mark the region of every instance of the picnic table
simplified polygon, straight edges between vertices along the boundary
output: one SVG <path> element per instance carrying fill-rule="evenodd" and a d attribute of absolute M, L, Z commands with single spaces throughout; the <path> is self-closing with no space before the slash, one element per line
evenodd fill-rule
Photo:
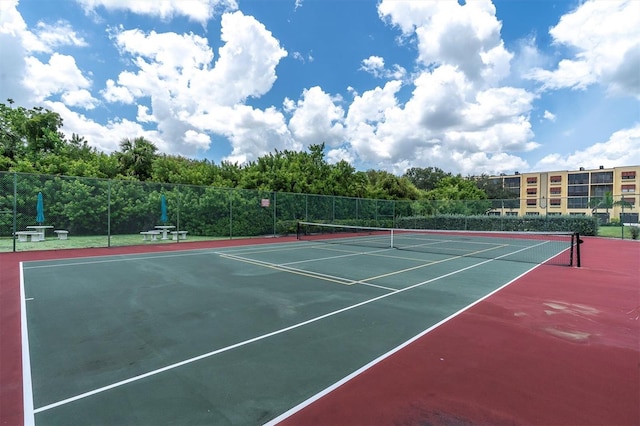
<path fill-rule="evenodd" d="M 53 228 L 53 226 L 47 225 L 36 225 L 32 226 L 28 226 L 25 228 L 29 229 L 33 229 L 34 231 L 39 233 L 39 241 L 44 241 L 45 239 L 45 233 L 46 229 L 51 228 Z M 33 236 L 32 239 L 33 241 Z"/>
<path fill-rule="evenodd" d="M 163 225 L 159 226 L 155 226 L 155 228 L 160 230 L 162 233 L 162 239 L 164 240 L 168 239 L 167 234 L 168 236 L 168 230 L 175 228 L 175 226 L 166 225 Z"/>

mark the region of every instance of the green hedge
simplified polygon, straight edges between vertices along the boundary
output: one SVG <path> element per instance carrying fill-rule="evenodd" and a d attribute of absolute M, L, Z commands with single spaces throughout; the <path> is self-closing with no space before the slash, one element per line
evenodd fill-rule
<path fill-rule="evenodd" d="M 559 232 L 577 232 L 582 235 L 592 236 L 597 235 L 597 220 L 591 217 L 583 216 L 487 216 L 440 215 L 436 216 L 420 216 L 397 218 L 396 223 L 397 228 L 455 230 L 500 231 Z"/>

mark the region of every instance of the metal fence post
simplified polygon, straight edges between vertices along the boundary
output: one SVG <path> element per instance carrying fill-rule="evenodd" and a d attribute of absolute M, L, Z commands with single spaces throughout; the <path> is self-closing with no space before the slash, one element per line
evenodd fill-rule
<path fill-rule="evenodd" d="M 176 224 L 176 231 L 181 231 L 180 225 L 180 221 L 181 199 L 181 194 L 180 189 L 181 185 L 175 185 L 176 191 Z M 177 244 L 178 243 L 180 242 L 180 233 L 176 233 L 178 234 L 175 234 Z"/>
<path fill-rule="evenodd" d="M 108 242 L 107 246 L 111 248 L 111 179 L 109 179 L 108 182 L 107 206 L 107 230 L 108 236 L 107 240 Z"/>
<path fill-rule="evenodd" d="M 17 174 L 18 173 L 14 172 L 13 187 L 13 241 L 13 252 L 16 252 L 16 243 L 17 221 Z"/>
<path fill-rule="evenodd" d="M 621 212 L 620 216 L 621 234 L 621 239 L 625 240 L 624 239 L 624 199 L 622 195 L 621 198 Z"/>
<path fill-rule="evenodd" d="M 274 191 L 273 194 L 273 235 L 275 238 L 276 234 L 276 225 L 277 205 L 277 192 Z"/>

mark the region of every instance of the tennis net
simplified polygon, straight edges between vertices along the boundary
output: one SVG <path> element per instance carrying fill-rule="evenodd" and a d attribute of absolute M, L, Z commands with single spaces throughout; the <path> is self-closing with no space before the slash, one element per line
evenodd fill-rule
<path fill-rule="evenodd" d="M 361 247 L 366 247 L 383 250 L 388 249 L 406 250 L 443 255 L 449 257 L 468 257 L 532 263 L 538 264 L 543 263 L 571 266 L 580 266 L 579 234 L 571 232 L 528 232 L 468 231 L 409 229 L 371 227 L 303 222 L 298 222 L 297 239 L 301 240 Z"/>

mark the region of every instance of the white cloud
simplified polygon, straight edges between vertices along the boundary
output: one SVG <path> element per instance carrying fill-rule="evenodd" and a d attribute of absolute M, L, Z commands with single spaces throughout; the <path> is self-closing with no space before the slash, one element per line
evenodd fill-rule
<path fill-rule="evenodd" d="M 107 102 L 120 102 L 126 104 L 130 104 L 134 102 L 134 95 L 127 87 L 123 86 L 116 86 L 115 82 L 111 79 L 106 80 L 106 88 L 101 91 L 102 95 Z"/>
<path fill-rule="evenodd" d="M 550 29 L 550 33 L 557 45 L 567 47 L 576 53 L 571 59 L 564 58 L 560 60 L 555 70 L 536 68 L 529 73 L 529 77 L 542 83 L 544 89 L 558 89 L 563 88 L 584 89 L 593 84 L 600 83 L 606 86 L 612 93 L 640 97 L 640 25 L 640 2 L 633 0 L 596 1 L 592 0 L 583 3 L 570 13 L 564 15 L 556 26 Z"/>
<path fill-rule="evenodd" d="M 26 24 L 21 15 L 17 10 L 18 0 L 5 0 L 0 2 L 0 33 L 7 34 L 17 37 L 26 30 Z"/>
<path fill-rule="evenodd" d="M 291 53 L 292 58 L 304 64 L 305 63 L 310 63 L 314 61 L 314 59 L 312 55 L 311 54 L 307 54 L 306 56 L 300 52 L 296 51 Z"/>
<path fill-rule="evenodd" d="M 50 96 L 60 94 L 69 104 L 87 109 L 93 109 L 99 102 L 90 93 L 91 81 L 87 79 L 77 65 L 74 57 L 55 52 L 49 57 L 48 62 L 43 62 L 29 53 L 51 53 L 56 48 L 64 46 L 87 47 L 86 41 L 76 33 L 67 21 L 59 21 L 54 24 L 39 22 L 33 32 L 29 31 L 25 22 L 17 9 L 18 1 L 0 1 L 0 44 L 2 48 L 2 59 L 0 63 L 0 81 L 4 97 L 11 98 L 19 104 L 40 103 Z"/>
<path fill-rule="evenodd" d="M 194 89 L 200 91 L 217 104 L 229 105 L 246 100 L 249 97 L 258 97 L 268 92 L 277 78 L 275 68 L 282 58 L 287 57 L 287 52 L 281 48 L 279 42 L 265 26 L 254 18 L 238 12 L 223 14 L 221 39 L 225 44 L 220 48 L 219 57 L 210 73 L 205 73 L 202 79 L 194 82 Z"/>
<path fill-rule="evenodd" d="M 236 10 L 238 6 L 236 0 L 144 0 L 140 1 L 120 0 L 76 0 L 84 9 L 86 13 L 95 13 L 98 8 L 102 7 L 108 11 L 122 10 L 141 15 L 147 15 L 157 17 L 163 20 L 169 20 L 177 16 L 184 16 L 193 21 L 204 23 L 213 17 L 216 11 Z"/>
<path fill-rule="evenodd" d="M 232 153 L 223 160 L 233 162 L 244 163 L 257 160 L 261 156 L 271 152 L 275 149 L 300 151 L 304 148 L 301 144 L 293 139 L 285 122 L 284 116 L 274 108 L 263 110 L 255 109 L 245 105 L 237 105 L 232 108 L 221 108 L 218 126 L 225 126 L 223 133 L 228 137 L 232 144 Z"/>
<path fill-rule="evenodd" d="M 285 101 L 285 108 L 294 113 L 289 122 L 289 128 L 294 138 L 305 146 L 324 143 L 331 146 L 342 143 L 344 135 L 344 128 L 342 123 L 344 116 L 344 110 L 335 104 L 331 96 L 323 91 L 320 87 L 315 86 L 303 92 L 302 97 L 294 107 L 289 101 Z M 338 98 L 334 101 L 339 101 L 342 99 Z"/>
<path fill-rule="evenodd" d="M 61 99 L 66 105 L 74 107 L 78 107 L 89 110 L 93 109 L 97 106 L 98 102 L 91 94 L 88 90 L 84 89 L 78 90 L 73 90 L 63 93 Z"/>
<path fill-rule="evenodd" d="M 43 63 L 34 57 L 26 57 L 26 74 L 23 80 L 23 85 L 33 93 L 35 102 L 40 102 L 54 94 L 74 92 L 80 89 L 87 89 L 91 86 L 91 82 L 85 77 L 77 66 L 74 57 L 55 53 L 50 58 L 48 63 Z M 76 100 L 78 96 L 67 95 Z M 92 97 L 90 102 L 95 103 Z"/>
<path fill-rule="evenodd" d="M 495 15 L 495 8 L 490 0 L 474 0 L 461 5 L 453 1 L 424 1 L 402 2 L 391 0 L 384 0 L 377 6 L 380 16 L 401 28 L 405 35 L 415 34 L 418 42 L 418 61 L 426 67 L 445 65 L 451 65 L 463 71 L 469 81 L 483 83 L 496 83 L 509 74 L 509 62 L 513 56 L 505 49 L 500 36 L 501 25 Z"/>
<path fill-rule="evenodd" d="M 54 24 L 48 24 L 40 21 L 33 32 L 24 32 L 25 41 L 25 45 L 28 51 L 33 52 L 39 52 L 52 53 L 57 48 L 65 46 L 87 47 L 88 43 L 74 30 L 69 22 L 65 21 L 59 21 Z"/>
<path fill-rule="evenodd" d="M 552 113 L 547 110 L 545 110 L 543 115 L 544 119 L 550 121 L 555 122 L 556 120 L 556 116 Z"/>
<path fill-rule="evenodd" d="M 371 56 L 363 60 L 362 61 L 362 65 L 360 69 L 365 71 L 377 77 L 380 75 L 382 70 L 384 70 L 384 66 L 385 66 L 383 58 L 378 56 Z"/>
<path fill-rule="evenodd" d="M 189 130 L 185 132 L 184 139 L 187 144 L 194 146 L 198 149 L 204 150 L 208 148 L 211 142 L 210 137 L 206 134 L 197 132 L 193 130 Z"/>
<path fill-rule="evenodd" d="M 123 57 L 131 61 L 136 69 L 120 72 L 116 82 L 108 79 L 102 96 L 109 102 L 140 103 L 150 97 L 151 103 L 143 109 L 138 107 L 138 118 L 147 123 L 155 122 L 163 142 L 159 146 L 163 151 L 185 155 L 192 155 L 198 151 L 208 149 L 212 139 L 199 136 L 194 139 L 192 135 L 203 135 L 205 131 L 231 136 L 234 159 L 246 158 L 251 159 L 271 151 L 267 146 L 260 148 L 252 134 L 246 131 L 241 123 L 229 117 L 224 122 L 218 119 L 220 111 L 242 111 L 245 117 L 253 116 L 259 130 L 270 141 L 274 141 L 279 134 L 286 140 L 288 132 L 281 132 L 279 121 L 284 119 L 272 120 L 273 112 L 252 110 L 251 115 L 240 107 L 247 98 L 261 96 L 270 90 L 277 77 L 275 71 L 276 66 L 287 53 L 267 29 L 254 18 L 236 12 L 223 14 L 221 22 L 222 26 L 221 40 L 225 43 L 220 49 L 217 61 L 213 64 L 214 54 L 206 38 L 191 33 L 187 34 L 144 32 L 138 29 L 128 30 L 119 29 L 114 32 L 113 38 Z M 266 127 L 270 123 L 276 127 L 271 133 Z M 274 146 L 287 145 L 288 142 L 277 142 Z M 229 126 L 235 122 L 240 128 L 234 129 Z M 245 138 L 248 148 L 244 149 L 242 145 Z"/>
<path fill-rule="evenodd" d="M 527 163 L 513 153 L 532 151 L 540 146 L 534 141 L 529 116 L 535 96 L 525 90 L 506 86 L 489 88 L 481 90 L 466 78 L 465 74 L 452 65 L 442 65 L 431 70 L 419 73 L 413 82 L 414 89 L 411 97 L 403 107 L 395 96 L 401 87 L 398 81 L 388 82 L 384 89 L 378 88 L 356 95 L 350 107 L 345 122 L 352 155 L 368 163 L 386 164 L 386 168 L 402 173 L 409 163 L 413 167 L 424 167 L 436 164 L 449 166 L 446 170 L 464 171 L 475 174 L 474 165 L 481 172 L 494 168 L 522 168 Z M 497 158 L 499 163 L 491 165 Z"/>
<path fill-rule="evenodd" d="M 19 12 L 17 10 L 17 0 L 0 1 L 0 43 L 2 54 L 2 60 L 0 60 L 0 86 L 2 89 L 2 103 L 8 98 L 12 99 L 18 104 L 25 104 L 30 101 L 30 96 L 28 90 L 22 86 L 22 82 L 26 67 L 26 63 L 25 59 L 26 53 L 22 37 L 26 30 L 26 24 Z"/>
<path fill-rule="evenodd" d="M 156 131 L 147 131 L 138 123 L 125 119 L 119 119 L 109 120 L 106 124 L 102 124 L 90 119 L 83 115 L 71 110 L 62 102 L 45 101 L 44 103 L 47 108 L 58 113 L 64 121 L 64 126 L 61 130 L 68 139 L 74 133 L 83 136 L 91 145 L 104 152 L 111 152 L 119 149 L 119 142 L 123 139 L 128 138 L 143 137 L 156 144 L 160 144 L 161 140 Z"/>
<path fill-rule="evenodd" d="M 407 73 L 405 69 L 396 63 L 390 70 L 385 68 L 384 58 L 377 56 L 371 56 L 363 60 L 360 69 L 371 74 L 376 78 L 399 79 L 403 79 Z"/>
<path fill-rule="evenodd" d="M 406 38 L 415 35 L 417 40 L 418 60 L 423 69 L 414 74 L 409 84 L 415 88 L 403 106 L 396 97 L 401 87 L 400 82 L 389 82 L 383 89 L 377 88 L 356 96 L 349 107 L 345 124 L 352 157 L 402 173 L 408 167 L 424 167 L 436 165 L 446 170 L 469 173 L 494 172 L 524 167 L 528 164 L 516 154 L 533 150 L 541 146 L 532 140 L 534 136 L 529 118 L 536 96 L 524 89 L 500 85 L 511 72 L 510 65 L 513 55 L 505 49 L 500 36 L 501 25 L 495 15 L 495 7 L 488 1 L 472 1 L 462 6 L 455 2 L 402 2 L 383 0 L 378 6 L 380 16 L 402 29 Z M 385 70 L 384 58 L 372 56 L 362 61 L 361 69 L 378 76 L 392 78 Z"/>
<path fill-rule="evenodd" d="M 335 164 L 341 161 L 345 161 L 352 165 L 356 162 L 357 158 L 354 156 L 353 152 L 343 147 L 338 147 L 340 148 L 331 149 L 327 151 L 326 158 L 327 162 L 331 164 Z"/>
<path fill-rule="evenodd" d="M 640 164 L 640 123 L 633 127 L 615 132 L 611 136 L 608 141 L 597 143 L 582 150 L 577 151 L 567 156 L 562 156 L 558 154 L 551 154 L 546 156 L 536 164 L 535 170 L 563 170 L 567 169 L 574 170 L 579 167 L 592 168 L 596 168 L 601 165 L 605 167 L 610 167 L 626 165 L 635 165 Z"/>

